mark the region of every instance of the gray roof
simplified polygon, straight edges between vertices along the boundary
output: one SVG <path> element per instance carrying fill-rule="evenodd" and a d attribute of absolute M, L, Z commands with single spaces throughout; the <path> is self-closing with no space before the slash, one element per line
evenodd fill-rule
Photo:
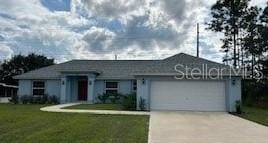
<path fill-rule="evenodd" d="M 62 73 L 67 72 L 78 73 L 76 72 L 87 73 L 94 73 L 98 74 L 97 79 L 134 79 L 134 76 L 143 75 L 174 75 L 178 74 L 173 67 L 179 64 L 192 68 L 196 68 L 197 67 L 202 68 L 202 65 L 207 65 L 208 69 L 217 68 L 228 68 L 228 66 L 207 60 L 182 53 L 181 53 L 162 60 L 74 60 L 67 62 L 46 67 L 28 72 L 14 77 L 16 79 L 59 79 Z M 224 70 L 224 74 L 228 75 L 228 72 Z M 181 68 L 176 68 L 183 70 L 182 66 Z"/>

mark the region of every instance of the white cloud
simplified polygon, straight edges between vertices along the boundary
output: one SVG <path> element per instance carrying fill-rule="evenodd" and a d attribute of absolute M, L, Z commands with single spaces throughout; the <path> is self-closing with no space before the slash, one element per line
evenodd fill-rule
<path fill-rule="evenodd" d="M 71 0 L 71 11 L 51 11 L 38 0 L 0 0 L 0 44 L 7 54 L 1 56 L 9 57 L 12 54 L 36 52 L 42 54 L 56 58 L 59 62 L 77 58 L 104 59 L 113 59 L 115 51 L 121 59 L 160 59 L 180 52 L 184 52 L 195 55 L 196 47 L 196 23 L 199 22 L 201 26 L 200 30 L 201 40 L 201 50 L 202 56 L 220 62 L 222 54 L 219 52 L 221 44 L 219 40 L 221 36 L 217 34 L 204 30 L 204 22 L 209 16 L 209 8 L 216 0 L 210 0 L 205 2 L 192 0 L 90 0 Z"/>
<path fill-rule="evenodd" d="M 9 58 L 7 59 L 11 58 L 12 54 L 13 54 L 13 50 L 9 47 L 5 45 L 1 44 L 0 45 L 0 59 L 3 60 L 5 59 L 3 58 Z"/>
<path fill-rule="evenodd" d="M 86 7 L 92 15 L 101 17 L 106 18 L 110 18 L 114 19 L 115 18 L 119 18 L 134 12 L 135 10 L 136 12 L 145 5 L 145 1 L 141 0 L 97 0 L 99 1 L 93 0 L 83 0 L 81 1 L 80 1 L 82 5 L 86 5 Z"/>
<path fill-rule="evenodd" d="M 115 49 L 111 49 L 112 47 L 111 48 L 112 41 L 115 35 L 115 34 L 107 29 L 94 27 L 92 27 L 87 31 L 86 31 L 83 37 L 83 40 L 87 42 L 87 44 L 85 50 L 88 50 L 92 52 L 102 54 L 100 53 L 111 52 Z"/>

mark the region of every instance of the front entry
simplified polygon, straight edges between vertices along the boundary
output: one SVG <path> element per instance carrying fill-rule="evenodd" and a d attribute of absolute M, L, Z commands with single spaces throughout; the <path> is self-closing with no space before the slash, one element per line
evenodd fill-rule
<path fill-rule="evenodd" d="M 88 80 L 80 80 L 82 81 L 78 81 L 78 100 L 81 101 L 87 101 L 88 88 L 87 81 Z"/>

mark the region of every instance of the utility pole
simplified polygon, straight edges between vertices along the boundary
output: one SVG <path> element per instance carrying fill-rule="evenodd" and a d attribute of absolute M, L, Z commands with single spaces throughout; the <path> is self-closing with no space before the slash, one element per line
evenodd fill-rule
<path fill-rule="evenodd" d="M 117 49 L 118 48 L 114 47 L 114 52 L 115 60 L 117 60 Z"/>
<path fill-rule="evenodd" d="M 199 57 L 199 23 L 197 23 L 197 57 Z"/>

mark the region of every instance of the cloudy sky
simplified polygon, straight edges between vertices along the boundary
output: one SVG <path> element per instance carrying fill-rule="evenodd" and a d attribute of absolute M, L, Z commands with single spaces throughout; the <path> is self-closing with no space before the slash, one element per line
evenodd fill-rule
<path fill-rule="evenodd" d="M 209 19 L 209 10 L 211 6 L 217 0 L 113 0 L 0 0 L 0 60 L 9 58 L 16 54 L 27 54 L 33 52 L 55 58 L 57 62 L 62 62 L 73 59 L 114 59 L 114 55 L 117 54 L 119 59 L 161 59 L 182 52 L 194 55 L 196 54 L 196 23 L 200 22 L 200 39 L 201 57 L 220 62 L 223 55 L 219 52 L 221 43 L 220 40 L 221 34 L 213 33 L 205 30 L 206 25 L 203 24 Z M 252 0 L 251 5 L 264 5 L 266 0 Z"/>

